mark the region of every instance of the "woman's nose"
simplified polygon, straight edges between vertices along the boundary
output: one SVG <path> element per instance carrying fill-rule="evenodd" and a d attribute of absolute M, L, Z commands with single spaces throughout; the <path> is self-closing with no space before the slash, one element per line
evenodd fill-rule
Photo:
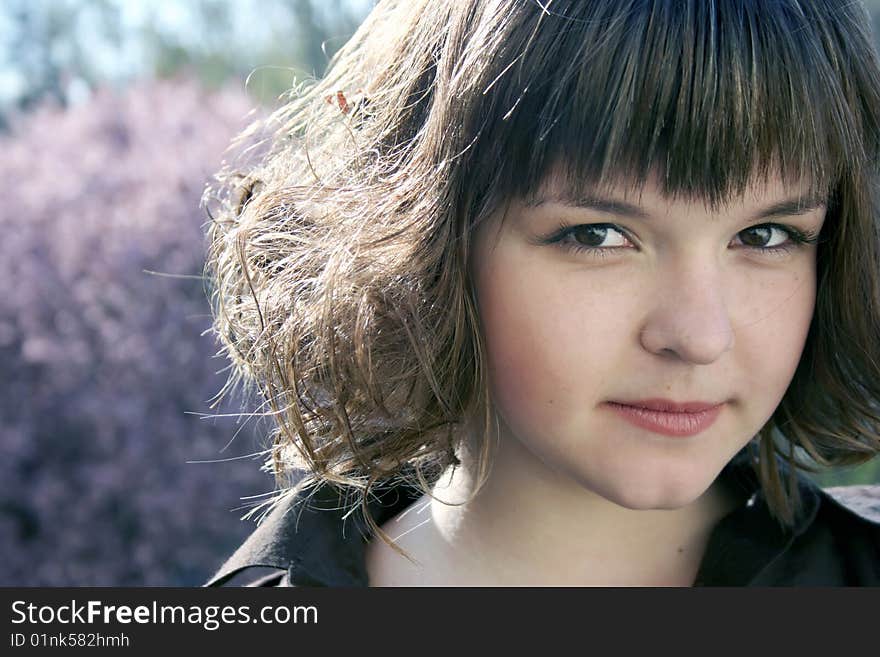
<path fill-rule="evenodd" d="M 674 356 L 684 361 L 696 364 L 710 364 L 734 346 L 734 334 L 719 274 L 704 267 L 692 267 L 660 276 L 652 292 L 650 310 L 644 319 L 640 335 L 641 344 L 646 350 L 659 355 Z"/>

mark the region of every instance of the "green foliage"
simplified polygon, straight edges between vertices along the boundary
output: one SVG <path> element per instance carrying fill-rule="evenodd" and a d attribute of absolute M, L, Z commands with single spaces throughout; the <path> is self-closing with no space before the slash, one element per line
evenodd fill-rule
<path fill-rule="evenodd" d="M 839 468 L 816 474 L 810 476 L 814 481 L 822 487 L 826 487 L 848 485 L 857 485 L 876 484 L 880 483 L 880 458 L 875 458 L 870 461 L 860 466 L 848 468 Z"/>

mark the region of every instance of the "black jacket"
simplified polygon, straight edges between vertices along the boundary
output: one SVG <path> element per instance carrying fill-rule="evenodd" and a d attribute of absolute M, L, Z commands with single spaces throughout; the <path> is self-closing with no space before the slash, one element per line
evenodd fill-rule
<path fill-rule="evenodd" d="M 696 586 L 880 586 L 880 485 L 854 486 L 820 489 L 808 479 L 799 475 L 803 509 L 791 531 L 782 531 L 770 514 L 758 482 L 744 450 L 726 466 L 722 473 L 744 492 L 742 505 L 724 517 L 712 531 L 695 583 Z M 365 548 L 369 534 L 359 510 L 343 520 L 344 510 L 340 499 L 330 486 L 320 487 L 310 498 L 288 496 L 279 503 L 205 586 L 221 586 L 236 575 L 250 568 L 265 567 L 276 569 L 275 573 L 252 579 L 245 586 L 368 586 L 368 577 L 365 566 Z M 416 490 L 400 487 L 386 492 L 369 506 L 378 526 L 404 509 L 422 495 Z"/>

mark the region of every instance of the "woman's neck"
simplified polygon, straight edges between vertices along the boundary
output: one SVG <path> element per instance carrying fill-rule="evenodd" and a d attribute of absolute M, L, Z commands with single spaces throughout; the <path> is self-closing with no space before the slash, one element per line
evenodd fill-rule
<path fill-rule="evenodd" d="M 404 513 L 384 524 L 382 528 L 422 565 L 414 566 L 374 540 L 368 552 L 368 569 L 376 585 L 597 585 L 620 586 L 686 586 L 694 582 L 711 530 L 739 501 L 720 478 L 691 505 L 673 510 L 631 510 L 612 503 L 546 465 L 515 439 L 506 439 L 496 448 L 487 482 L 472 499 L 468 499 L 476 484 L 477 463 L 470 450 L 460 452 L 461 466 L 448 470 L 433 488 L 434 499 L 424 496 Z"/>

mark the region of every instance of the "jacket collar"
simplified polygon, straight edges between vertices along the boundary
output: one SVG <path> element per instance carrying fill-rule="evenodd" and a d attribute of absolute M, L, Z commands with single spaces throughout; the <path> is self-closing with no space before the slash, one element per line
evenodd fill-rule
<path fill-rule="evenodd" d="M 791 528 L 784 528 L 772 515 L 757 474 L 751 462 L 752 456 L 747 445 L 722 471 L 722 475 L 743 493 L 744 502 L 721 520 L 711 532 L 694 586 L 741 586 L 761 584 L 761 576 L 775 559 L 790 547 L 797 537 L 805 533 L 816 519 L 823 494 L 822 490 L 806 477 L 797 472 L 798 491 L 801 499 L 800 510 Z M 784 461 L 778 460 L 781 481 L 786 482 L 792 469 Z"/>
<path fill-rule="evenodd" d="M 282 496 L 255 530 L 223 565 L 206 586 L 219 586 L 244 569 L 250 567 L 269 567 L 287 570 L 290 582 L 298 586 L 358 587 L 369 585 L 365 562 L 365 549 L 370 532 L 359 506 L 349 514 L 350 505 L 334 487 L 325 484 L 306 492 Z M 772 518 L 757 476 L 750 462 L 751 457 L 747 446 L 726 465 L 721 474 L 742 494 L 743 504 L 725 517 L 712 532 L 703 562 L 696 580 L 696 585 L 745 584 L 758 578 L 762 570 L 814 522 L 824 492 L 804 476 L 798 475 L 802 509 L 791 529 L 785 530 Z M 376 494 L 367 506 L 378 525 L 395 516 L 422 496 L 417 489 L 401 485 Z M 780 467 L 782 478 L 788 476 L 788 467 L 782 462 Z"/>
<path fill-rule="evenodd" d="M 370 532 L 359 506 L 349 514 L 350 506 L 336 488 L 325 483 L 309 491 L 294 494 L 288 493 L 281 497 L 252 533 L 205 586 L 220 586 L 239 572 L 250 567 L 271 567 L 289 571 L 289 580 L 299 586 L 313 586 L 352 587 L 369 585 L 365 565 L 365 551 Z M 378 526 L 395 516 L 421 497 L 421 492 L 412 487 L 399 486 L 376 494 L 367 505 Z"/>

